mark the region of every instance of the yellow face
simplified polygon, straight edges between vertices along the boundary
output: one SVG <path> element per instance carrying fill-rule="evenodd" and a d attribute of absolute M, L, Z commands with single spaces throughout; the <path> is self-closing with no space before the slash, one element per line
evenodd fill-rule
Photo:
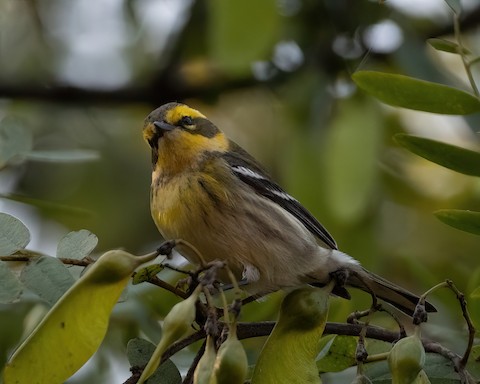
<path fill-rule="evenodd" d="M 223 133 L 200 112 L 183 104 L 175 103 L 169 103 L 155 110 L 145 119 L 143 131 L 144 138 L 149 144 L 152 149 L 152 161 L 154 169 L 158 169 L 175 173 L 180 171 L 193 164 L 207 152 L 225 152 L 228 148 L 228 140 Z"/>

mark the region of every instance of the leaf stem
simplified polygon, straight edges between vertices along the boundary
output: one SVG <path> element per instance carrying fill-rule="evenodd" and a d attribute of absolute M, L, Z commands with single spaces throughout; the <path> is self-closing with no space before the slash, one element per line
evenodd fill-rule
<path fill-rule="evenodd" d="M 454 16 L 454 29 L 455 37 L 457 41 L 459 48 L 459 53 L 469 81 L 475 96 L 480 97 L 480 93 L 474 79 L 470 68 L 471 64 L 468 61 L 464 52 L 464 47 L 462 41 L 460 27 L 460 21 L 459 17 L 456 13 Z"/>

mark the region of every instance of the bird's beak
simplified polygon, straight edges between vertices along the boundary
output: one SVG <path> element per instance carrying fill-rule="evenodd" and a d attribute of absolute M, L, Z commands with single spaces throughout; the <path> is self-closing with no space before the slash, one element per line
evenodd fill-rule
<path fill-rule="evenodd" d="M 176 127 L 163 121 L 156 121 L 152 123 L 157 129 L 158 127 L 158 133 L 161 138 L 165 132 L 173 130 Z"/>

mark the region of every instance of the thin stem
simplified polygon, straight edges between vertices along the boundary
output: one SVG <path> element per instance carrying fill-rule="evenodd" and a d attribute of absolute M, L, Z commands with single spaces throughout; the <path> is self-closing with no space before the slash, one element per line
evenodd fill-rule
<path fill-rule="evenodd" d="M 476 96 L 480 97 L 479 91 L 472 74 L 470 67 L 471 63 L 469 63 L 464 52 L 464 48 L 461 37 L 460 26 L 460 21 L 459 16 L 455 14 L 454 17 L 454 29 L 455 37 L 457 41 L 459 48 L 459 54 L 461 58 L 468 78 L 473 91 Z"/>

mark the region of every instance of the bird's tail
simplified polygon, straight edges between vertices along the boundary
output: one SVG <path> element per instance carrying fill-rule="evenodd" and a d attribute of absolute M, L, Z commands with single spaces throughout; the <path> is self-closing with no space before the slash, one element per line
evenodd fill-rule
<path fill-rule="evenodd" d="M 344 278 L 344 285 L 358 288 L 368 293 L 373 294 L 377 297 L 389 303 L 410 316 L 412 316 L 419 300 L 419 296 L 414 294 L 403 288 L 373 273 L 358 265 L 358 267 L 350 269 L 343 274 Z M 339 284 L 333 289 L 333 293 L 349 299 L 349 295 L 339 280 Z M 426 301 L 425 306 L 426 312 L 437 312 L 436 308 L 430 303 Z"/>

